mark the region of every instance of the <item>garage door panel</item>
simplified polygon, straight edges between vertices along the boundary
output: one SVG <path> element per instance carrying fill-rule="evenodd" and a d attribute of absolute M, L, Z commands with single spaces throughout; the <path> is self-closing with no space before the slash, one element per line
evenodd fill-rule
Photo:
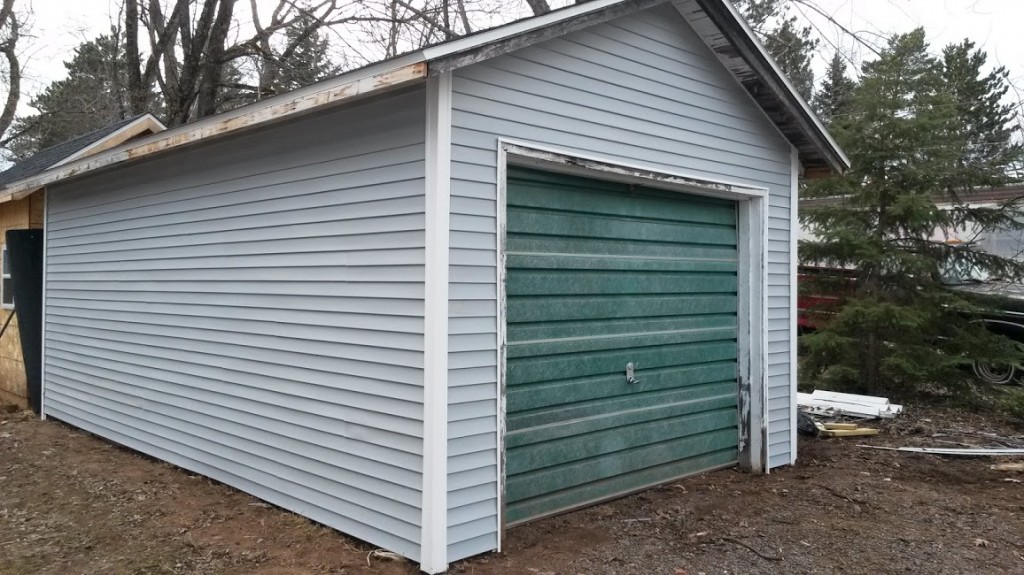
<path fill-rule="evenodd" d="M 520 255 L 548 254 L 553 255 L 590 255 L 627 256 L 647 258 L 670 258 L 683 260 L 698 259 L 727 260 L 736 261 L 737 247 L 728 245 L 705 245 L 673 243 L 665 241 L 654 241 L 636 242 L 632 237 L 619 240 L 543 235 L 514 235 L 508 237 L 506 247 L 510 258 Z"/>
<path fill-rule="evenodd" d="M 560 254 L 515 254 L 508 256 L 506 263 L 507 269 L 530 269 L 581 270 L 651 271 L 672 272 L 737 273 L 737 263 L 735 259 L 670 258 L 664 257 L 616 256 L 603 255 L 597 256 L 586 254 Z"/>
<path fill-rule="evenodd" d="M 634 271 L 534 270 L 522 270 L 509 276 L 506 284 L 508 296 L 555 295 L 609 295 L 626 294 L 631 296 L 641 294 L 712 293 L 728 290 L 736 285 L 735 273 L 710 274 L 682 272 L 678 273 L 650 272 L 639 275 Z"/>
<path fill-rule="evenodd" d="M 722 408 L 735 407 L 735 394 L 731 381 L 721 381 L 686 388 L 609 398 L 603 400 L 575 403 L 519 413 L 508 419 L 506 445 L 509 449 L 580 434 Z"/>
<path fill-rule="evenodd" d="M 683 222 L 733 226 L 735 222 L 734 210 L 731 205 L 720 202 L 701 202 L 701 210 L 692 209 L 693 202 L 683 205 L 670 198 L 647 197 L 644 202 L 623 204 L 621 197 L 621 186 L 614 184 L 605 190 L 595 190 L 589 187 L 560 186 L 556 196 L 551 193 L 551 182 L 520 180 L 517 185 L 516 206 L 523 208 L 555 210 L 561 212 L 567 211 L 617 217 L 629 217 L 668 221 L 674 223 Z"/>
<path fill-rule="evenodd" d="M 729 426 L 735 426 L 737 422 L 734 405 L 723 409 L 695 414 L 688 417 L 677 417 L 641 422 L 637 424 L 570 436 L 554 441 L 549 441 L 507 450 L 512 457 L 507 460 L 506 472 L 510 474 L 523 474 L 552 467 L 558 468 L 565 476 L 564 481 L 572 480 L 571 464 L 653 444 L 658 444 L 684 437 L 713 432 Z M 581 475 L 573 480 L 583 483 L 593 478 Z M 735 437 L 730 437 L 729 442 L 734 442 Z"/>
<path fill-rule="evenodd" d="M 562 405 L 571 401 L 582 401 L 620 396 L 624 394 L 640 394 L 663 389 L 675 388 L 684 385 L 693 386 L 722 381 L 732 381 L 735 377 L 736 367 L 735 362 L 730 360 L 691 366 L 652 370 L 645 370 L 643 379 L 639 383 L 629 386 L 628 390 L 623 390 L 621 373 L 563 380 L 516 386 L 507 390 L 507 409 L 509 414 L 551 406 Z"/>
<path fill-rule="evenodd" d="M 556 340 L 576 337 L 585 330 L 589 329 L 606 337 L 613 337 L 621 334 L 625 335 L 651 333 L 661 333 L 690 330 L 735 328 L 737 323 L 735 313 L 727 313 L 690 316 L 673 316 L 650 318 L 639 318 L 530 323 L 509 325 L 507 329 L 507 341 L 514 342 L 519 346 L 541 340 Z"/>
<path fill-rule="evenodd" d="M 614 217 L 601 215 L 566 213 L 557 214 L 544 211 L 521 208 L 509 208 L 508 233 L 543 235 L 549 234 L 553 230 L 558 230 L 570 237 L 623 239 L 637 242 L 648 241 L 700 244 L 713 244 L 736 245 L 735 227 L 690 223 L 681 224 L 665 223 L 660 221 L 626 217 Z"/>
<path fill-rule="evenodd" d="M 646 462 L 654 461 L 659 454 L 667 453 L 662 464 L 629 471 L 618 471 L 603 479 L 596 479 L 589 483 L 571 488 L 548 492 L 534 497 L 522 497 L 507 506 L 505 515 L 506 521 L 510 525 L 537 517 L 571 509 L 578 506 L 580 501 L 597 502 L 663 483 L 666 477 L 680 477 L 730 465 L 735 462 L 735 455 L 730 448 L 678 460 L 672 450 L 662 450 L 659 445 L 657 449 L 643 450 L 631 455 Z M 673 448 L 688 450 L 702 441 L 681 440 Z"/>
<path fill-rule="evenodd" d="M 582 376 L 617 373 L 622 374 L 621 384 L 627 386 L 625 368 L 628 363 L 633 363 L 637 370 L 636 375 L 642 379 L 645 370 L 673 366 L 696 364 L 733 359 L 737 357 L 736 344 L 733 340 L 724 342 L 685 344 L 599 352 L 523 358 L 508 362 L 506 373 L 506 385 L 511 386 L 520 384 L 547 381 L 564 378 L 568 374 L 577 377 Z"/>
<path fill-rule="evenodd" d="M 735 327 L 722 327 L 720 328 L 675 330 L 652 333 L 620 334 L 612 336 L 570 337 L 519 343 L 509 350 L 508 358 L 526 357 L 546 355 L 557 355 L 608 350 L 633 349 L 676 344 L 725 340 L 735 341 L 737 331 Z M 580 326 L 584 328 L 591 326 Z"/>
<path fill-rule="evenodd" d="M 647 319 L 651 317 L 681 315 L 700 315 L 736 312 L 738 303 L 735 294 L 728 294 L 632 295 L 627 295 L 561 297 L 551 296 L 507 300 L 506 322 L 514 323 L 627 318 Z"/>
<path fill-rule="evenodd" d="M 506 256 L 506 499 L 510 523 L 598 500 L 734 461 L 738 455 L 737 320 L 737 220 L 735 204 L 624 184 L 516 169 L 509 171 Z"/>
<path fill-rule="evenodd" d="M 566 507 L 579 505 L 579 500 L 590 502 L 638 490 L 651 485 L 664 482 L 666 476 L 657 473 L 650 475 L 651 481 L 642 484 L 634 481 L 604 483 L 604 480 L 619 478 L 625 479 L 624 475 L 647 470 L 654 470 L 666 464 L 678 463 L 720 452 L 724 457 L 714 458 L 724 464 L 735 462 L 734 449 L 729 446 L 730 436 L 724 429 L 688 436 L 619 452 L 616 457 L 597 457 L 554 468 L 550 468 L 520 475 L 510 480 L 506 486 L 506 496 L 510 503 L 506 512 L 508 521 L 513 522 L 531 517 L 519 512 L 517 508 L 521 503 L 528 503 L 531 498 L 563 492 L 565 501 L 573 504 Z M 704 466 L 685 470 L 684 473 L 695 473 L 711 468 Z M 607 491 L 608 483 L 619 486 L 616 491 Z M 565 509 L 563 507 L 544 511 L 550 513 Z M 680 473 L 666 477 L 681 477 Z"/>

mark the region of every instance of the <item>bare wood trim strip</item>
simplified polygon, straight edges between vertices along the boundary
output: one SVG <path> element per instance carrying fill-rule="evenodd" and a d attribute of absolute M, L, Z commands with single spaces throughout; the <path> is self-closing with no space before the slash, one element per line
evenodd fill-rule
<path fill-rule="evenodd" d="M 427 63 L 417 62 L 292 98 L 239 115 L 232 115 L 215 122 L 203 122 L 164 132 L 154 137 L 138 141 L 96 156 L 91 156 L 69 164 L 51 169 L 37 176 L 11 184 L 0 195 L 0 203 L 21 197 L 49 184 L 120 163 L 148 156 L 188 145 L 198 141 L 235 132 L 279 119 L 297 115 L 320 107 L 345 101 L 356 97 L 390 89 L 427 77 Z"/>
<path fill-rule="evenodd" d="M 81 158 L 93 155 L 114 148 L 140 136 L 162 132 L 168 129 L 156 118 L 149 113 L 136 120 L 97 142 L 80 150 L 49 167 L 53 168 L 70 163 Z"/>

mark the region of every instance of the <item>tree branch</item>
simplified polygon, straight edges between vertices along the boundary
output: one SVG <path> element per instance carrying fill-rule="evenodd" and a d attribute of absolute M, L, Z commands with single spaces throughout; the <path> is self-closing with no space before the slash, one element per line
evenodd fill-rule
<path fill-rule="evenodd" d="M 413 6 L 404 0 L 392 0 L 396 3 L 404 7 L 420 18 L 435 29 L 450 37 L 460 36 L 448 27 L 423 11 Z M 540 2 L 546 4 L 546 0 L 527 0 L 531 2 Z"/>
<path fill-rule="evenodd" d="M 21 82 L 22 72 L 16 50 L 18 41 L 20 37 L 20 24 L 13 10 L 14 0 L 4 0 L 0 13 L 0 26 L 9 26 L 10 30 L 9 38 L 0 49 L 7 60 L 9 68 L 9 90 L 3 111 L 0 115 L 0 133 L 5 133 L 13 122 L 21 94 Z"/>
<path fill-rule="evenodd" d="M 551 10 L 550 6 L 546 0 L 526 0 L 534 15 L 540 15 L 545 14 L 550 12 Z"/>

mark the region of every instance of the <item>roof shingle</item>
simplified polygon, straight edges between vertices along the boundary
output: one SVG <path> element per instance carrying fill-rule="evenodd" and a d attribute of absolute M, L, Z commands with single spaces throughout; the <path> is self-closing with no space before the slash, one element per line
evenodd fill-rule
<path fill-rule="evenodd" d="M 30 177 L 42 172 L 79 151 L 99 141 L 146 115 L 142 114 L 115 123 L 79 136 L 41 151 L 19 162 L 10 168 L 0 173 L 0 188 L 12 182 Z"/>

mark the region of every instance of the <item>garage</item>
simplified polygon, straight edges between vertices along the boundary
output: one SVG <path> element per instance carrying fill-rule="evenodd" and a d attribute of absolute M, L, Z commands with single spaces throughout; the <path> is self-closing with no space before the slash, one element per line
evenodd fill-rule
<path fill-rule="evenodd" d="M 737 215 L 735 203 L 639 186 L 524 169 L 511 169 L 507 181 L 507 349 L 506 520 L 512 524 L 642 489 L 678 477 L 737 463 L 738 455 L 737 310 Z"/>
<path fill-rule="evenodd" d="M 386 60 L 295 91 L 121 144 L 5 184 L 0 202 L 43 194 L 42 418 L 52 418 L 241 490 L 416 562 L 428 573 L 443 573 L 451 562 L 504 548 L 516 525 L 712 469 L 734 466 L 758 474 L 795 462 L 795 249 L 798 178 L 847 169 L 845 156 L 726 0 L 593 0 Z"/>

